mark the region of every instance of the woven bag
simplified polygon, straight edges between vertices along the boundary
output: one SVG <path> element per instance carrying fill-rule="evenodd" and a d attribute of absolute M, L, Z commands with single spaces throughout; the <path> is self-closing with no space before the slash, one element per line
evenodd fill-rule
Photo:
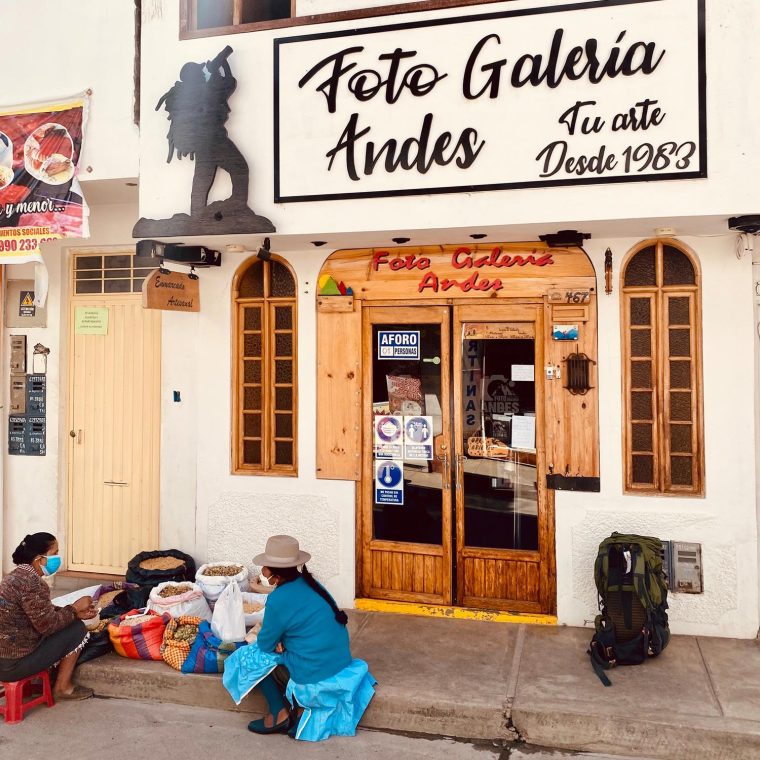
<path fill-rule="evenodd" d="M 125 619 L 140 614 L 137 610 L 133 610 L 114 619 L 108 626 L 109 637 L 117 654 L 131 659 L 158 660 L 162 659 L 160 651 L 165 629 L 171 618 L 169 614 L 159 615 L 153 612 L 146 613 L 149 617 L 142 623 L 135 625 L 124 624 Z"/>
<path fill-rule="evenodd" d="M 181 616 L 171 620 L 167 625 L 161 647 L 161 655 L 164 661 L 174 669 L 181 671 L 184 664 L 191 650 L 192 645 L 195 641 L 178 640 L 174 638 L 174 634 L 180 626 L 188 625 L 196 627 L 196 637 L 198 628 L 203 618 L 192 616 Z"/>

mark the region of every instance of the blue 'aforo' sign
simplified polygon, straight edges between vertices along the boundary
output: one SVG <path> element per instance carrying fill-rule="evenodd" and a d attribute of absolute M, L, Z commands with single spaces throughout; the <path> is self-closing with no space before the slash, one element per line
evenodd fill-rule
<path fill-rule="evenodd" d="M 378 359 L 384 359 L 419 360 L 420 330 L 407 330 L 393 331 L 381 330 L 378 333 Z"/>

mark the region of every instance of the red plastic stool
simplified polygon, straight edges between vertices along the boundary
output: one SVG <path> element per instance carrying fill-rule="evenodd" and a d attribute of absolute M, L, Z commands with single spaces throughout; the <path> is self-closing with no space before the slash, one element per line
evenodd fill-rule
<path fill-rule="evenodd" d="M 21 722 L 26 711 L 43 703 L 50 707 L 55 705 L 52 693 L 48 671 L 46 670 L 15 682 L 0 682 L 0 697 L 4 692 L 5 704 L 0 706 L 0 714 L 4 716 L 5 723 L 12 724 Z M 37 680 L 41 681 L 42 694 L 24 703 L 24 696 L 32 696 L 35 690 L 33 684 Z"/>

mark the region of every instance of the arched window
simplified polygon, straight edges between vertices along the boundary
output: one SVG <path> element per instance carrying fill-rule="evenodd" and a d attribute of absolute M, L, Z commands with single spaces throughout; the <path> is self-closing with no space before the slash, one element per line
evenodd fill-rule
<path fill-rule="evenodd" d="M 702 495 L 704 491 L 704 457 L 702 411 L 701 317 L 699 264 L 696 258 L 675 241 L 663 240 L 641 244 L 629 256 L 622 272 L 622 341 L 624 396 L 625 491 L 633 493 L 663 493 L 677 495 Z"/>
<path fill-rule="evenodd" d="M 255 257 L 243 264 L 236 274 L 233 284 L 233 386 L 233 472 L 241 474 L 268 474 L 297 475 L 297 344 L 296 279 L 288 265 L 274 256 L 266 262 Z"/>

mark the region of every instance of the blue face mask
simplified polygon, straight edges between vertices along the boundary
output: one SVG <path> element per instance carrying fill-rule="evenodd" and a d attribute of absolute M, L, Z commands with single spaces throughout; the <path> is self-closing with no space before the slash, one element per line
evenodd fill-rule
<path fill-rule="evenodd" d="M 50 555 L 45 557 L 46 562 L 41 567 L 42 571 L 45 576 L 49 576 L 55 574 L 60 569 L 62 562 L 60 555 Z"/>

